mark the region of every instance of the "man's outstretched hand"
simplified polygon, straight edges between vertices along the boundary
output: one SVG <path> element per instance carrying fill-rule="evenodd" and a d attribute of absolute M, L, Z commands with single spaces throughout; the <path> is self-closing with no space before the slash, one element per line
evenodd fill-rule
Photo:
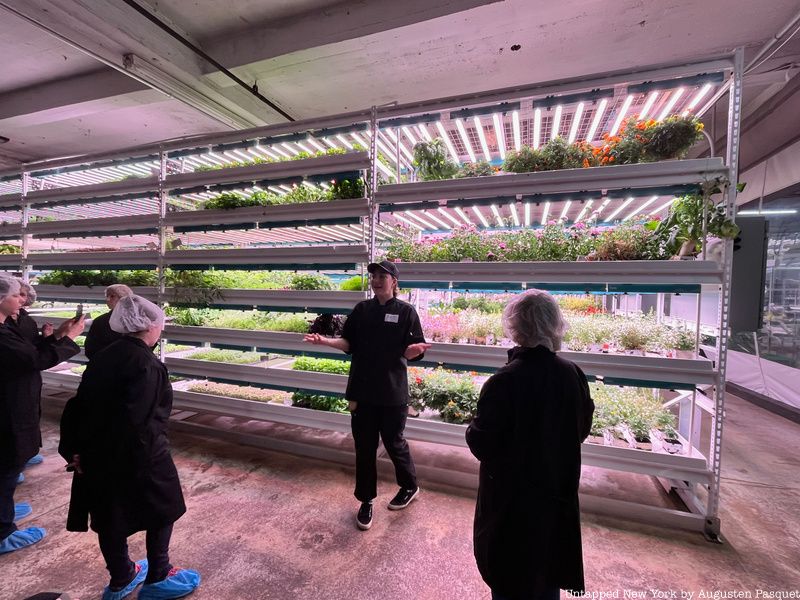
<path fill-rule="evenodd" d="M 412 360 L 420 356 L 431 347 L 431 344 L 425 343 L 418 343 L 416 344 L 412 344 L 407 347 L 404 353 L 404 357 L 408 360 Z"/>

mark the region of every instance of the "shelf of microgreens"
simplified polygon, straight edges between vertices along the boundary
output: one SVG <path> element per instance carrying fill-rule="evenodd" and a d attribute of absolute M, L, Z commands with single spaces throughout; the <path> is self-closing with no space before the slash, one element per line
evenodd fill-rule
<path fill-rule="evenodd" d="M 27 166 L 25 174 L 0 173 L 0 240 L 0 267 L 38 275 L 39 297 L 57 309 L 75 302 L 101 304 L 104 285 L 127 283 L 146 296 L 170 306 L 165 362 L 177 376 L 175 407 L 345 431 L 349 428 L 342 396 L 349 365 L 339 354 L 301 342 L 306 330 L 336 334 L 344 316 L 364 295 L 363 265 L 378 256 L 399 260 L 403 296 L 416 304 L 432 347 L 421 364 L 412 368 L 411 395 L 418 418 L 409 421 L 409 438 L 463 446 L 463 425 L 472 417 L 481 380 L 504 363 L 507 346 L 499 315 L 507 296 L 535 286 L 557 293 L 570 325 L 563 354 L 580 365 L 591 379 L 597 409 L 591 437 L 583 451 L 585 464 L 655 476 L 683 496 L 689 512 L 667 511 L 639 504 L 602 502 L 600 509 L 716 533 L 725 351 L 715 363 L 696 355 L 696 333 L 670 324 L 661 311 L 664 296 L 722 290 L 720 327 L 726 329 L 731 250 L 721 262 L 702 259 L 707 234 L 726 239 L 735 235 L 731 212 L 739 129 L 729 131 L 726 157 L 685 158 L 703 134 L 698 118 L 728 90 L 733 90 L 731 124 L 739 123 L 738 55 L 689 64 L 607 74 L 371 110 L 232 133 L 197 137 L 86 158 L 78 165 L 68 159 Z M 647 294 L 659 297 L 656 314 L 629 314 Z M 47 373 L 50 384 L 75 386 L 75 373 Z"/>

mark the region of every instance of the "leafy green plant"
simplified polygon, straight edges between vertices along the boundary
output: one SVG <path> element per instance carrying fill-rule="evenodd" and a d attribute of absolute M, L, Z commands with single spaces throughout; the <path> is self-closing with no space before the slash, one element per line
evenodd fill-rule
<path fill-rule="evenodd" d="M 287 392 L 254 387 L 220 383 L 214 382 L 201 382 L 193 384 L 188 387 L 188 391 L 261 402 L 283 403 L 290 398 L 290 394 Z"/>
<path fill-rule="evenodd" d="M 647 160 L 654 161 L 677 158 L 683 158 L 694 144 L 703 137 L 703 125 L 695 115 L 682 116 L 678 115 L 672 115 L 654 125 L 645 147 L 645 155 Z"/>
<path fill-rule="evenodd" d="M 452 305 L 452 309 L 457 310 L 465 310 L 472 309 L 480 312 L 489 314 L 498 313 L 502 313 L 504 307 L 504 303 L 500 301 L 490 299 L 486 296 L 476 296 L 472 297 L 460 296 L 453 301 Z"/>
<path fill-rule="evenodd" d="M 208 210 L 215 209 L 231 209 L 248 206 L 257 206 L 262 204 L 255 195 L 247 196 L 238 192 L 224 192 L 204 201 L 203 208 Z"/>
<path fill-rule="evenodd" d="M 348 375 L 350 370 L 350 361 L 331 359 L 307 357 L 298 357 L 295 361 L 292 367 L 295 370 L 319 372 L 329 373 L 343 375 Z"/>
<path fill-rule="evenodd" d="M 476 163 L 464 163 L 454 177 L 459 178 L 478 177 L 485 176 L 490 176 L 494 174 L 494 171 L 491 165 L 488 161 L 480 161 Z"/>
<path fill-rule="evenodd" d="M 365 276 L 356 275 L 344 281 L 340 284 L 339 289 L 345 291 L 366 291 L 369 287 L 368 278 Z"/>
<path fill-rule="evenodd" d="M 292 404 L 299 407 L 331 412 L 344 413 L 348 413 L 348 402 L 345 398 L 320 394 L 314 394 L 297 391 L 292 396 Z"/>
<path fill-rule="evenodd" d="M 308 273 L 297 273 L 292 278 L 290 288 L 296 290 L 333 290 L 335 286 L 332 280 L 328 277 L 322 274 Z"/>
<path fill-rule="evenodd" d="M 342 199 L 365 198 L 365 186 L 363 178 L 357 178 L 355 179 L 349 179 L 337 180 L 331 185 L 330 192 L 332 199 Z"/>
<path fill-rule="evenodd" d="M 11 244 L 0 244 L 0 254 L 21 254 L 21 247 Z"/>
<path fill-rule="evenodd" d="M 515 173 L 525 173 L 545 170 L 546 166 L 546 161 L 539 150 L 526 145 L 522 145 L 519 150 L 513 150 L 508 152 L 502 166 L 503 171 Z"/>
<path fill-rule="evenodd" d="M 246 352 L 230 350 L 212 349 L 205 349 L 189 355 L 186 358 L 197 360 L 226 363 L 231 364 L 253 364 L 261 361 L 262 354 L 251 352 Z"/>
<path fill-rule="evenodd" d="M 424 181 L 450 179 L 454 177 L 458 171 L 458 165 L 450 160 L 447 155 L 447 150 L 443 141 L 438 137 L 430 141 L 421 141 L 416 144 L 413 149 L 413 164 L 416 169 L 418 178 Z"/>
<path fill-rule="evenodd" d="M 549 141 L 540 148 L 539 153 L 541 161 L 541 170 L 547 170 L 570 169 L 587 167 L 592 165 L 594 159 L 591 147 L 587 144 L 581 143 L 568 143 L 562 136 L 557 136 Z"/>

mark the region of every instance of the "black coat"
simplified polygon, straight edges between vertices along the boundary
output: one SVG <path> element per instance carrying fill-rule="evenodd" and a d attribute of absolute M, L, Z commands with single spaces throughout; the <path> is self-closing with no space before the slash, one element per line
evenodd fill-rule
<path fill-rule="evenodd" d="M 93 319 L 92 323 L 86 337 L 84 345 L 84 352 L 88 360 L 93 359 L 96 354 L 101 350 L 122 337 L 120 333 L 113 331 L 110 326 L 110 319 L 112 312 L 110 311 Z"/>
<path fill-rule="evenodd" d="M 41 436 L 39 425 L 41 411 L 40 402 L 42 381 L 40 371 L 50 368 L 78 353 L 80 349 L 72 340 L 65 336 L 58 340 L 51 336 L 35 344 L 24 338 L 18 328 L 0 324 L 0 469 L 21 469 L 28 460 L 37 454 L 41 445 Z"/>
<path fill-rule="evenodd" d="M 172 405 L 172 391 L 167 369 L 140 339 L 124 336 L 98 353 L 88 365 L 76 395 L 68 403 L 62 416 L 59 452 L 67 461 L 78 453 L 83 474 L 74 474 L 67 529 L 71 531 L 86 531 L 86 514 L 91 515 L 91 528 L 96 531 L 112 531 L 129 535 L 137 531 L 159 528 L 174 522 L 186 511 L 177 471 L 170 454 L 167 427 Z"/>
<path fill-rule="evenodd" d="M 485 383 L 480 394 L 476 416 L 467 430 L 466 439 L 471 451 L 480 462 L 479 488 L 474 525 L 474 552 L 479 570 L 485 582 L 496 592 L 516 599 L 537 597 L 544 589 L 556 587 L 576 591 L 584 590 L 584 583 L 578 493 L 581 464 L 581 444 L 589 433 L 594 409 L 585 375 L 577 366 L 541 346 L 534 348 L 515 348 L 509 351 L 509 362 Z"/>
<path fill-rule="evenodd" d="M 26 339 L 35 344 L 42 339 L 38 325 L 34 319 L 23 309 L 20 309 L 17 318 L 8 317 L 6 320 L 6 324 L 15 329 Z"/>

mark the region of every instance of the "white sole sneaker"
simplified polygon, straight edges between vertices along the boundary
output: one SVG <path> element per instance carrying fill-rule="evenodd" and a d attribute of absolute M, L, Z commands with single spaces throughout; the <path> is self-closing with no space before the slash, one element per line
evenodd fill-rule
<path fill-rule="evenodd" d="M 406 503 L 401 505 L 389 503 L 387 509 L 396 511 L 401 510 L 409 506 L 410 503 L 418 497 L 420 492 L 420 488 L 418 486 L 414 493 L 408 500 Z"/>

